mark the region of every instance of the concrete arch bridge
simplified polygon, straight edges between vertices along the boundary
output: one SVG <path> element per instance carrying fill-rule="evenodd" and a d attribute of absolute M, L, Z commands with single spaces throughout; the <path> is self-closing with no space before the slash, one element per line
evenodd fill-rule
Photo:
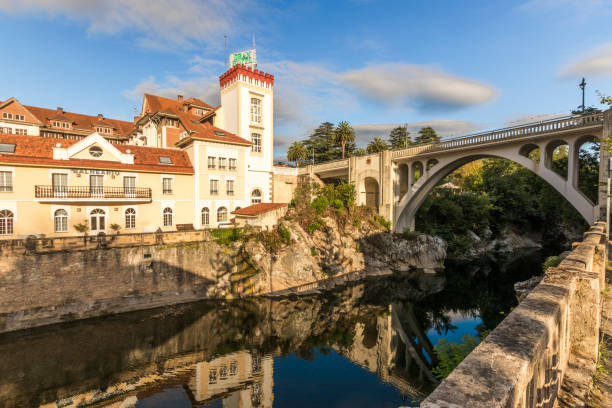
<path fill-rule="evenodd" d="M 414 216 L 427 196 L 442 179 L 458 168 L 472 161 L 489 157 L 505 158 L 517 163 L 532 171 L 547 182 L 568 200 L 590 225 L 601 217 L 599 205 L 591 201 L 578 188 L 578 154 L 581 146 L 585 143 L 612 136 L 612 110 L 591 115 L 571 116 L 449 139 L 435 143 L 341 160 L 306 166 L 299 169 L 299 175 L 319 179 L 323 182 L 331 182 L 346 178 L 355 185 L 358 193 L 358 204 L 376 207 L 380 215 L 392 221 L 394 231 L 414 229 Z M 568 171 L 566 178 L 552 170 L 553 150 L 565 144 L 568 150 Z M 608 153 L 601 149 L 599 163 L 607 163 Z M 607 168 L 600 166 L 600 182 L 605 181 Z M 599 202 L 604 203 L 605 194 L 600 187 Z"/>

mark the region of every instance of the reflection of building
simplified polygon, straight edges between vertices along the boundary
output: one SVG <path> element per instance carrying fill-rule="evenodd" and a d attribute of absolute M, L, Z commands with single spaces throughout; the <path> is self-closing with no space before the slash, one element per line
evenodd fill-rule
<path fill-rule="evenodd" d="M 271 356 L 259 357 L 245 351 L 241 351 L 219 357 L 211 361 L 198 363 L 196 367 L 196 373 L 188 384 L 198 405 L 222 397 L 224 408 L 273 407 L 273 360 Z"/>
<path fill-rule="evenodd" d="M 375 331 L 363 324 L 357 323 L 355 341 L 347 353 L 348 358 L 374 373 L 384 381 L 396 387 L 402 394 L 417 397 L 425 397 L 433 388 L 438 383 L 431 371 L 431 361 L 436 358 L 433 353 L 433 348 L 425 333 L 419 325 L 413 313 L 411 304 L 404 305 L 399 303 L 389 304 L 389 314 L 377 316 Z"/>

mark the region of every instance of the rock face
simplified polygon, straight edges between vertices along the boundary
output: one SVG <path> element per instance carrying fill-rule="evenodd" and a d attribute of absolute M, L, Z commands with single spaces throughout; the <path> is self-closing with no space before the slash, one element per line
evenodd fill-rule
<path fill-rule="evenodd" d="M 262 270 L 262 291 L 274 292 L 324 279 L 333 279 L 338 283 L 348 280 L 360 279 L 366 276 L 383 275 L 419 269 L 425 270 L 442 269 L 446 253 L 446 243 L 440 238 L 422 235 L 410 240 L 386 231 L 381 227 L 369 222 L 359 226 L 349 225 L 340 225 L 336 218 L 325 218 L 326 231 L 316 230 L 311 236 L 296 223 L 283 224 L 291 233 L 292 244 L 273 255 L 259 242 L 247 242 L 243 248 Z"/>

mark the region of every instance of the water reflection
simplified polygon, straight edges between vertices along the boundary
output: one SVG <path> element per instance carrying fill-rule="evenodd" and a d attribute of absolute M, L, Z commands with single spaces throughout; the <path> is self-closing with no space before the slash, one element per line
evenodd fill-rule
<path fill-rule="evenodd" d="M 493 328 L 514 304 L 514 296 L 509 288 L 513 282 L 524 278 L 525 273 L 474 272 L 474 268 L 451 267 L 443 274 L 412 273 L 370 280 L 315 297 L 272 300 L 265 299 L 228 302 L 205 302 L 90 320 L 0 336 L 0 405 L 10 407 L 38 406 L 61 407 L 90 405 L 119 407 L 206 406 L 241 407 L 310 406 L 328 402 L 344 393 L 344 403 L 360 406 L 367 405 L 354 389 L 376 396 L 378 406 L 408 405 L 425 397 L 438 384 L 430 369 L 437 363 L 431 339 L 457 331 L 456 317 L 474 316 L 477 331 Z M 333 377 L 325 380 L 329 388 L 312 391 L 308 385 L 325 372 Z M 364 369 L 376 376 L 363 376 Z"/>

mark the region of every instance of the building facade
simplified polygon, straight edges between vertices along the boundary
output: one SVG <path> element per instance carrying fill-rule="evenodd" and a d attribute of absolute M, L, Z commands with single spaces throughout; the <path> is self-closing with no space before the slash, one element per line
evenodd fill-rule
<path fill-rule="evenodd" d="M 287 177 L 297 172 L 273 166 L 273 75 L 236 65 L 220 77 L 221 106 L 214 107 L 196 98 L 185 99 L 179 95 L 175 100 L 145 93 L 140 114 L 131 122 L 67 112 L 60 108 L 54 110 L 23 105 L 13 97 L 0 103 L 0 239 L 22 238 L 31 235 L 48 237 L 78 234 L 85 224 L 89 235 L 102 233 L 171 231 L 180 228 L 217 228 L 232 224 L 234 212 L 255 204 L 270 203 L 282 197 L 287 203 L 290 194 L 282 191 L 291 187 Z M 276 178 L 283 181 L 274 186 Z"/>

